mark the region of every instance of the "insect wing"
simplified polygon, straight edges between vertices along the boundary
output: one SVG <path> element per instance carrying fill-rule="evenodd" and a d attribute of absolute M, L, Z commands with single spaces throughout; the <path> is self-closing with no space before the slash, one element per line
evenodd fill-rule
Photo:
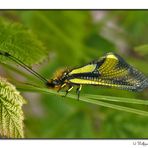
<path fill-rule="evenodd" d="M 124 59 L 119 56 L 119 55 L 111 53 L 109 53 L 104 57 L 102 58 L 104 62 L 98 67 L 98 70 L 100 74 L 98 81 L 99 83 L 100 81 L 100 85 L 104 86 L 113 87 L 121 89 L 123 89 L 135 91 L 140 91 L 147 87 L 148 87 L 148 79 L 140 72 L 136 69 L 134 68 L 130 65 L 126 63 Z M 100 64 L 100 61 L 98 61 L 98 64 Z"/>

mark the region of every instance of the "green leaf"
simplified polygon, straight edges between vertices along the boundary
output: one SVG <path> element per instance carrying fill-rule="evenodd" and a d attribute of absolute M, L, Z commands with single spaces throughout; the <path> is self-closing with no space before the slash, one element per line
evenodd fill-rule
<path fill-rule="evenodd" d="M 43 60 L 47 57 L 47 53 L 42 44 L 34 35 L 31 31 L 24 27 L 20 24 L 16 23 L 12 23 L 4 20 L 0 18 L 0 50 L 9 52 L 11 54 L 18 58 L 22 61 L 29 65 L 41 62 Z M 6 61 L 7 59 L 1 56 L 0 57 L 1 62 Z"/>
<path fill-rule="evenodd" d="M 22 109 L 22 105 L 26 103 L 26 102 L 23 98 L 15 88 L 15 87 L 6 81 L 5 79 L 1 78 L 0 79 L 0 135 L 5 137 L 12 138 L 22 138 L 24 137 L 23 128 L 23 123 L 24 117 Z"/>

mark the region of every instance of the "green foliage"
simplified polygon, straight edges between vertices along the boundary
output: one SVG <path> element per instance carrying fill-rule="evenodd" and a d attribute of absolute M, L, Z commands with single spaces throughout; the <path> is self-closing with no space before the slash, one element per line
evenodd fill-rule
<path fill-rule="evenodd" d="M 31 31 L 24 27 L 20 24 L 16 23 L 12 23 L 7 21 L 3 19 L 0 19 L 0 50 L 6 51 L 23 61 L 28 64 L 32 64 L 40 62 L 46 57 L 47 57 L 46 51 L 42 44 L 35 36 Z M 6 60 L 5 58 L 1 56 L 1 58 L 0 56 L 1 62 Z"/>
<path fill-rule="evenodd" d="M 98 14 L 105 13 L 104 18 L 94 22 L 91 11 L 2 11 L 0 12 L 2 19 L 1 24 L 0 35 L 2 43 L 6 42 L 6 44 L 0 44 L 0 50 L 4 50 L 9 52 L 23 61 L 27 64 L 33 64 L 38 63 L 47 57 L 48 52 L 50 56 L 50 62 L 45 62 L 45 65 L 41 65 L 40 68 L 42 75 L 50 78 L 57 69 L 63 67 L 73 67 L 82 65 L 100 57 L 107 52 L 116 52 L 125 58 L 125 60 L 147 75 L 148 71 L 145 67 L 147 66 L 147 46 L 148 42 L 147 23 L 147 11 L 98 11 Z M 147 124 L 148 120 L 147 106 L 148 102 L 147 101 L 148 95 L 147 90 L 138 93 L 90 86 L 86 86 L 82 89 L 80 101 L 76 101 L 77 96 L 72 92 L 65 98 L 63 98 L 54 91 L 41 87 L 40 83 L 34 80 L 33 76 L 28 75 L 21 70 L 9 65 L 3 64 L 3 69 L 5 70 L 6 76 L 14 79 L 13 83 L 22 91 L 37 92 L 43 95 L 33 98 L 33 94 L 28 94 L 27 97 L 30 101 L 25 109 L 25 114 L 26 118 L 25 123 L 25 134 L 27 138 L 140 138 L 148 137 L 148 128 Z M 38 88 L 34 87 L 32 88 L 28 85 L 21 85 L 15 81 L 20 79 L 14 75 L 13 76 L 12 70 L 18 74 L 25 77 L 27 82 L 33 82 Z M 0 57 L 1 62 L 6 61 L 6 58 Z M 106 26 L 114 26 L 107 31 Z M 13 46 L 8 46 L 9 41 L 13 43 Z M 116 41 L 121 46 L 117 49 Z M 108 34 L 104 37 L 104 29 Z M 106 36 L 110 36 L 111 40 Z"/>
<path fill-rule="evenodd" d="M 25 12 L 21 11 L 23 12 L 19 12 L 20 20 L 30 28 L 37 34 L 39 39 L 48 47 L 54 51 L 58 57 L 57 58 L 61 64 L 67 64 L 68 62 L 67 56 L 68 58 L 69 54 L 70 51 L 71 55 L 71 58 L 74 58 L 74 64 L 78 64 L 78 62 L 83 59 L 82 58 L 83 52 L 87 51 L 87 48 L 83 46 L 85 45 L 83 43 L 88 33 L 87 32 L 87 25 L 91 27 L 91 24 L 89 24 L 88 19 L 90 18 L 90 14 L 87 12 L 77 11 L 79 12 L 67 11 L 31 11 Z M 63 55 L 63 50 L 68 52 L 64 52 L 64 54 Z"/>
<path fill-rule="evenodd" d="M 60 64 L 61 66 L 65 65 L 70 66 L 74 66 L 80 63 L 80 62 L 84 62 L 90 60 L 90 56 L 97 58 L 98 55 L 102 55 L 105 51 L 106 50 L 111 51 L 114 49 L 114 45 L 112 44 L 96 33 L 97 30 L 95 30 L 96 26 L 92 22 L 91 14 L 87 11 L 34 11 L 22 12 L 20 13 L 19 11 L 20 20 L 35 32 L 42 41 L 46 46 L 53 50 L 57 57 L 56 59 Z M 69 64 L 69 58 L 68 60 L 69 53 L 71 53 L 71 57 L 74 61 L 70 63 L 72 64 L 67 65 L 68 62 Z M 63 53 L 63 51 L 67 51 Z"/>
<path fill-rule="evenodd" d="M 24 137 L 23 126 L 24 126 L 23 123 L 24 117 L 22 109 L 22 105 L 26 103 L 26 102 L 23 98 L 15 88 L 12 84 L 8 83 L 4 78 L 0 78 L 0 135 L 5 137 L 12 138 L 22 138 Z"/>

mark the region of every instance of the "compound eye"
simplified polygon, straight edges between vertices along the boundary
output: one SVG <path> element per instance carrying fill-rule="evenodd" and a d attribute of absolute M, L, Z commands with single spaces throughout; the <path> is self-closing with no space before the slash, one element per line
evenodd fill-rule
<path fill-rule="evenodd" d="M 53 79 L 53 84 L 56 85 L 60 84 L 59 83 L 59 82 L 56 78 L 54 81 Z"/>

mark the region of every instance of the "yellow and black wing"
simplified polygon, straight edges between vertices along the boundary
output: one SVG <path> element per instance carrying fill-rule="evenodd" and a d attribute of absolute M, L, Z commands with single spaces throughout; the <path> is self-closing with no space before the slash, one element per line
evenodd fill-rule
<path fill-rule="evenodd" d="M 126 63 L 124 59 L 118 55 L 113 53 L 109 53 L 107 54 L 99 60 L 94 61 L 89 64 L 86 65 L 79 68 L 73 69 L 69 74 L 69 82 L 76 84 L 86 84 L 103 86 L 116 88 L 129 90 L 136 91 L 140 91 L 147 87 L 148 87 L 148 79 L 140 72 L 127 63 Z"/>

